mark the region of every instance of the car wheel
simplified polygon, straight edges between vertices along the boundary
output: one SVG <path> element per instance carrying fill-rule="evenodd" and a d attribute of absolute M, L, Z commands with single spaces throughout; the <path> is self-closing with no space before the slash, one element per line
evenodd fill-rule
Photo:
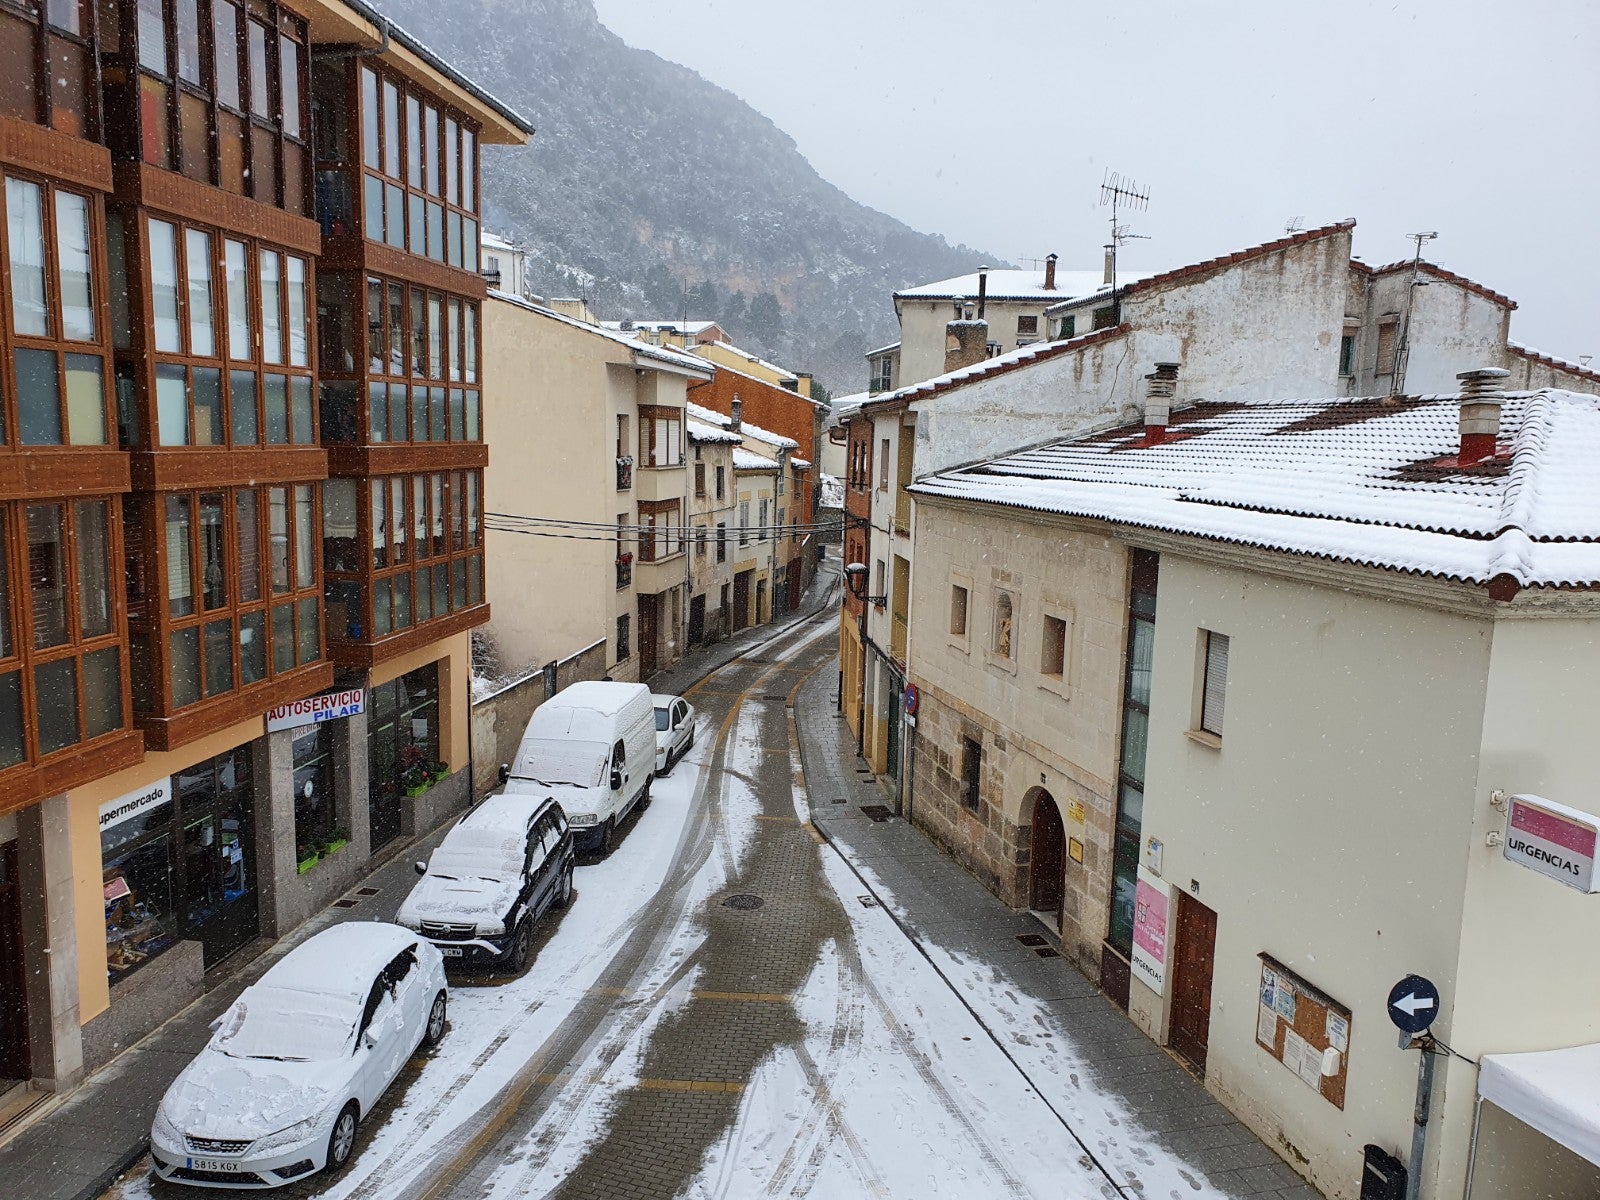
<path fill-rule="evenodd" d="M 558 894 L 553 907 L 562 909 L 566 908 L 570 902 L 572 897 L 574 868 L 572 863 L 568 862 L 564 867 L 558 890 Z"/>
<path fill-rule="evenodd" d="M 615 818 L 608 818 L 602 829 L 601 837 L 599 843 L 599 852 L 603 857 L 608 855 L 613 851 L 615 840 Z"/>
<path fill-rule="evenodd" d="M 527 967 L 531 954 L 531 925 L 526 919 L 519 923 L 515 933 L 512 948 L 507 960 L 510 968 L 514 973 L 520 973 Z"/>
<path fill-rule="evenodd" d="M 423 1047 L 428 1048 L 438 1045 L 444 1034 L 446 1025 L 447 999 L 445 991 L 441 990 L 434 999 L 425 1028 L 423 1039 Z"/>
<path fill-rule="evenodd" d="M 344 1167 L 352 1155 L 359 1116 L 358 1104 L 352 1100 L 346 1105 L 337 1118 L 329 1139 L 326 1168 L 331 1171 L 336 1171 Z"/>

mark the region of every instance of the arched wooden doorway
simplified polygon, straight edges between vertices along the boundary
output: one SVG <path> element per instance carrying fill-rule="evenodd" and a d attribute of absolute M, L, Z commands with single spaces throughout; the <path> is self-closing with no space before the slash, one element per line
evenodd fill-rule
<path fill-rule="evenodd" d="M 1047 791 L 1040 791 L 1035 798 L 1031 826 L 1030 853 L 1030 908 L 1034 911 L 1052 916 L 1060 927 L 1063 892 L 1065 848 L 1064 828 L 1059 810 L 1052 796 Z"/>

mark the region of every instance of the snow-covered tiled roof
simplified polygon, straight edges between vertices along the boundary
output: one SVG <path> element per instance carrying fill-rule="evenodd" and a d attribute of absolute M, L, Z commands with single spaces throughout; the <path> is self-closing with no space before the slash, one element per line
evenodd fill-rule
<path fill-rule="evenodd" d="M 1539 363 L 1545 366 L 1600 384 L 1600 373 L 1586 366 L 1546 354 L 1538 350 L 1516 343 L 1507 341 L 1507 352 L 1515 356 Z"/>
<path fill-rule="evenodd" d="M 751 353 L 729 343 L 720 340 L 708 344 L 753 364 L 790 379 L 798 379 L 796 373 L 788 369 L 769 362 Z M 697 353 L 704 353 L 706 344 L 695 347 Z"/>
<path fill-rule="evenodd" d="M 986 463 L 924 478 L 911 486 L 915 493 L 1084 517 L 1479 584 L 1507 576 L 1522 587 L 1600 585 L 1600 397 L 1554 390 L 1508 394 L 1503 405 L 1497 457 L 1467 470 L 1452 465 L 1459 443 L 1460 396 L 1291 400 L 1238 404 L 1201 402 L 1173 413 L 1169 442 L 1146 448 L 1141 427 L 1128 427 L 1028 450 Z"/>
<path fill-rule="evenodd" d="M 993 301 L 1021 300 L 1052 303 L 1087 296 L 1105 288 L 1103 270 L 1083 271 L 1057 271 L 1054 289 L 1045 289 L 1043 270 L 1006 270 L 988 270 L 986 298 Z M 978 273 L 973 273 L 901 290 L 895 293 L 896 299 L 929 300 L 976 300 L 978 293 Z M 1119 272 L 1119 284 L 1146 277 L 1149 273 Z"/>
<path fill-rule="evenodd" d="M 737 445 L 742 444 L 742 438 L 737 433 L 695 420 L 687 420 L 685 426 L 689 440 L 707 444 L 724 444 Z"/>
<path fill-rule="evenodd" d="M 711 378 L 712 365 L 694 355 L 668 347 L 655 346 L 605 328 L 574 319 L 513 294 L 491 289 L 487 294 L 494 299 L 504 301 L 596 336 L 615 342 L 641 357 L 666 363 L 703 374 L 707 379 Z"/>
<path fill-rule="evenodd" d="M 781 449 L 793 450 L 799 447 L 798 442 L 783 435 L 772 432 L 746 421 L 742 421 L 738 433 Z M 731 429 L 731 417 L 691 402 L 687 406 L 687 414 L 690 419 L 695 420 L 724 429 Z"/>
<path fill-rule="evenodd" d="M 808 460 L 796 457 L 792 457 L 789 461 L 790 466 L 797 471 L 806 471 L 810 469 L 813 464 Z"/>
<path fill-rule="evenodd" d="M 757 470 L 777 472 L 780 468 L 776 460 L 740 447 L 733 450 L 733 462 L 736 470 Z"/>
<path fill-rule="evenodd" d="M 892 351 L 901 349 L 902 343 L 898 341 L 896 342 L 867 351 L 864 357 L 874 357 Z"/>
<path fill-rule="evenodd" d="M 633 320 L 625 330 L 623 321 L 609 321 L 600 323 L 607 329 L 620 332 L 639 331 L 657 332 L 667 330 L 691 336 L 697 335 L 714 326 L 716 322 L 708 320 L 682 321 L 660 320 Z"/>

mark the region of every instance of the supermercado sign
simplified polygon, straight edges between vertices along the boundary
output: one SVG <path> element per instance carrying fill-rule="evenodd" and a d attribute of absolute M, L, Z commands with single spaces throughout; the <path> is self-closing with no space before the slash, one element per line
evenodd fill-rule
<path fill-rule="evenodd" d="M 1600 818 L 1536 796 L 1517 795 L 1510 798 L 1503 852 L 1506 859 L 1586 893 L 1600 892 L 1595 883 L 1595 862 L 1597 843 L 1600 838 Z"/>
<path fill-rule="evenodd" d="M 171 801 L 172 795 L 170 776 L 101 804 L 99 811 L 99 829 L 103 832 Z"/>
<path fill-rule="evenodd" d="M 359 714 L 365 711 L 365 689 L 356 689 L 329 693 L 297 701 L 271 709 L 266 716 L 266 728 L 269 732 L 309 725 Z"/>

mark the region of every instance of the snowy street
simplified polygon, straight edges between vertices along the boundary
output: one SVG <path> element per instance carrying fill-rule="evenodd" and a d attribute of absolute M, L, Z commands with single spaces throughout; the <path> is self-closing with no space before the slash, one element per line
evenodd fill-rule
<path fill-rule="evenodd" d="M 909 937 L 890 888 L 825 842 L 813 825 L 793 706 L 804 683 L 833 666 L 827 619 L 809 621 L 709 676 L 686 694 L 699 710 L 696 746 L 655 789 L 608 859 L 579 864 L 573 905 L 541 922 L 533 965 L 519 978 L 477 972 L 452 979 L 449 1030 L 438 1050 L 416 1056 L 362 1127 L 350 1166 L 284 1190 L 287 1195 L 337 1198 L 586 1196 L 835 1197 L 1217 1195 L 1200 1172 L 1154 1150 L 1124 1107 L 1096 1090 L 1092 1073 L 1047 1010 L 989 983 L 983 967 L 952 948 Z M 140 1166 L 106 1194 L 109 1200 L 181 1195 Z"/>

